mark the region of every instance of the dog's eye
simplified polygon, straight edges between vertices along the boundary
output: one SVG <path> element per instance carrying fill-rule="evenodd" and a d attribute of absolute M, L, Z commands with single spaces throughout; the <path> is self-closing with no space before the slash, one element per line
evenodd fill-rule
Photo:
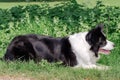
<path fill-rule="evenodd" d="M 106 45 L 106 41 L 102 41 L 104 42 L 100 42 L 100 47 L 102 47 Z"/>

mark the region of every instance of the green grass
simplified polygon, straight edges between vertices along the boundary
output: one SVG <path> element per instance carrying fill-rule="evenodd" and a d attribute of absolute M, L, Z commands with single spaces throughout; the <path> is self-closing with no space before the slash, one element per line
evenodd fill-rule
<path fill-rule="evenodd" d="M 96 2 L 97 1 L 102 1 L 103 3 L 104 4 L 110 6 L 120 6 L 119 3 L 120 5 L 120 1 L 119 0 L 75 0 L 80 4 L 84 4 L 86 6 L 91 7 L 95 6 Z"/>
<path fill-rule="evenodd" d="M 53 5 L 57 4 L 61 2 L 0 2 L 0 8 L 5 9 L 9 8 L 20 5 L 23 6 L 36 4 L 38 5 L 41 4 L 50 4 L 51 6 L 55 6 Z"/>
<path fill-rule="evenodd" d="M 19 76 L 20 77 L 27 76 L 25 77 L 31 78 L 35 80 L 119 80 L 120 76 L 119 77 L 120 73 L 120 68 L 119 70 L 120 66 L 119 67 L 120 63 L 119 64 L 120 59 L 115 59 L 119 57 L 112 55 L 114 54 L 118 51 L 115 49 L 110 56 L 105 57 L 109 59 L 103 59 L 105 60 L 110 63 L 106 63 L 113 68 L 109 70 L 100 70 L 102 71 L 98 70 L 90 69 L 87 70 L 78 68 L 76 69 L 69 67 L 65 67 L 61 66 L 58 64 L 50 64 L 43 61 L 42 63 L 38 64 L 34 64 L 34 62 L 32 62 L 32 61 L 28 63 L 22 62 L 13 62 L 9 63 L 3 62 L 0 61 L 0 74 L 3 75 Z M 114 62 L 115 61 L 117 62 Z"/>
<path fill-rule="evenodd" d="M 38 4 L 39 5 L 40 4 L 47 3 L 51 5 L 52 6 L 61 2 L 63 1 L 57 1 L 55 2 L 0 2 L 0 8 L 6 9 L 9 8 L 20 5 L 24 6 L 34 4 Z M 86 6 L 91 7 L 95 6 L 96 2 L 97 1 L 99 1 L 97 0 L 75 0 L 80 4 L 84 4 Z M 120 1 L 118 0 L 99 0 L 100 1 L 104 2 L 102 3 L 109 6 L 120 6 Z"/>
<path fill-rule="evenodd" d="M 59 66 L 54 64 L 47 64 L 49 63 L 43 64 L 45 63 L 41 64 L 34 64 L 33 62 L 27 63 L 15 62 L 9 63 L 9 64 L 4 62 L 0 62 L 1 66 L 0 64 L 1 71 L 0 69 L 0 74 L 3 75 L 19 76 L 20 77 L 25 76 L 29 78 L 33 78 L 35 80 L 119 80 L 119 76 L 120 72 L 119 67 L 117 67 L 114 69 L 113 69 L 106 71 L 102 71 L 90 69 L 89 70 L 81 69 L 80 68 L 76 69 L 68 67 Z"/>

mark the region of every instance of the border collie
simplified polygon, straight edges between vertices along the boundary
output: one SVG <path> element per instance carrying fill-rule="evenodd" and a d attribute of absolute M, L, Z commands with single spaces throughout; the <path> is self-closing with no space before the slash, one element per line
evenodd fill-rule
<path fill-rule="evenodd" d="M 106 38 L 103 32 L 103 26 L 104 25 L 100 24 L 95 28 L 93 29 L 88 32 L 82 32 L 71 35 L 67 37 L 59 38 L 55 38 L 47 36 L 33 34 L 23 35 L 16 36 L 11 42 L 8 47 L 6 52 L 3 58 L 8 61 L 12 61 L 17 60 L 25 61 L 34 60 L 35 62 L 39 62 L 43 59 L 47 60 L 49 62 L 53 62 L 60 61 L 65 65 L 74 67 L 91 68 L 95 68 L 102 69 L 103 67 L 96 65 L 96 62 L 100 57 L 99 53 L 109 54 L 110 52 L 114 47 L 114 43 L 110 41 L 106 40 Z"/>

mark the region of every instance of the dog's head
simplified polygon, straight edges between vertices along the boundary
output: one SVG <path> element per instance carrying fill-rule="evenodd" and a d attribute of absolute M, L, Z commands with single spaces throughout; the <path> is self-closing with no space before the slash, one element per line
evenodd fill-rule
<path fill-rule="evenodd" d="M 88 45 L 92 45 L 91 46 L 90 50 L 94 52 L 96 57 L 98 57 L 98 53 L 100 53 L 109 54 L 110 52 L 114 47 L 114 43 L 110 41 L 107 40 L 103 32 L 103 29 L 104 25 L 103 24 L 99 24 L 97 27 L 89 31 L 87 35 L 86 36 L 86 41 L 90 44 Z"/>

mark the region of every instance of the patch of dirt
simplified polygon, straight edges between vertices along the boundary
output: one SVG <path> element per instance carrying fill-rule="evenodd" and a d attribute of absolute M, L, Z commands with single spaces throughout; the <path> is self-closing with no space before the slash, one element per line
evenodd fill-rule
<path fill-rule="evenodd" d="M 11 75 L 13 76 L 9 75 L 2 75 L 4 76 L 0 76 L 0 80 L 34 80 L 34 79 L 26 77 L 20 76 L 15 76 Z"/>

